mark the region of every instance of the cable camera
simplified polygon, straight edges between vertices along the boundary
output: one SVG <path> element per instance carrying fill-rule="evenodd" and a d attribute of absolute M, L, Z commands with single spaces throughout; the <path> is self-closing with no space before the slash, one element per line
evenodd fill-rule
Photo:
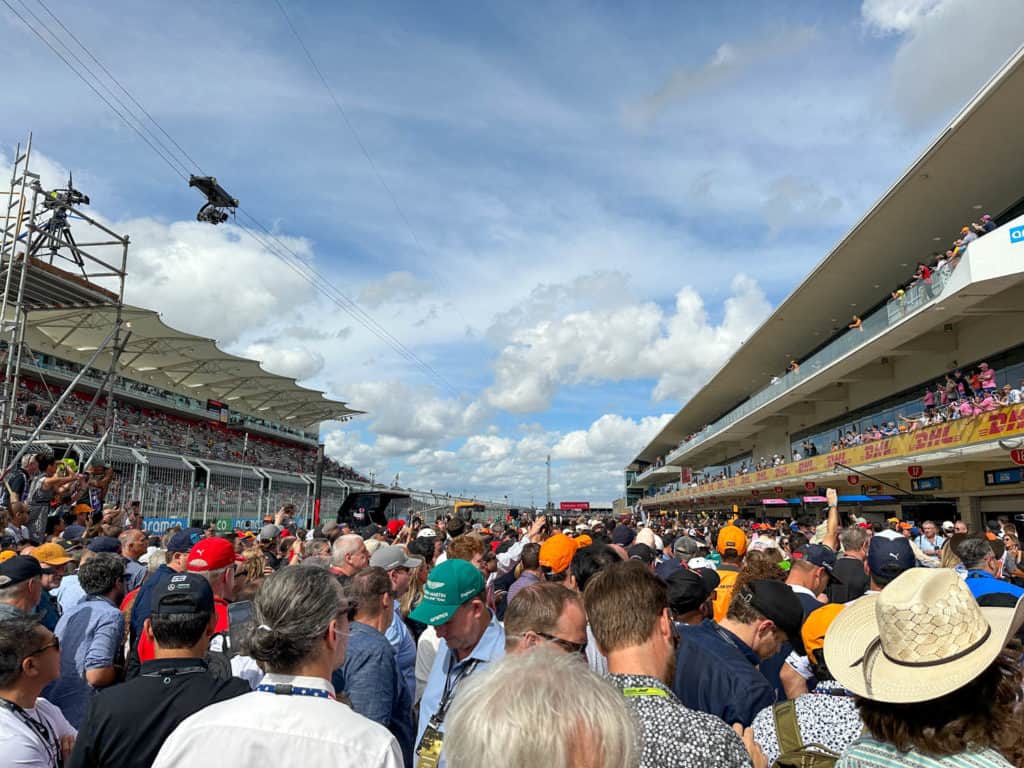
<path fill-rule="evenodd" d="M 197 221 L 215 225 L 226 222 L 229 217 L 228 208 L 232 213 L 238 206 L 240 202 L 220 186 L 215 177 L 199 177 L 192 175 L 189 180 L 189 186 L 197 188 L 207 199 L 207 203 L 197 213 Z"/>

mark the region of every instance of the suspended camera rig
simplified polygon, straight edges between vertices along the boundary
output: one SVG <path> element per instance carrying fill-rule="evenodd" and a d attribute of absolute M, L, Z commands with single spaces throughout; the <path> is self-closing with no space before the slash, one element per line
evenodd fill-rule
<path fill-rule="evenodd" d="M 82 210 L 90 201 L 88 196 L 74 188 L 70 175 L 66 187 L 46 189 L 38 173 L 32 171 L 32 135 L 16 147 L 9 191 L 0 206 L 3 227 L 0 237 L 0 346 L 4 346 L 0 363 L 3 379 L 0 391 L 0 467 L 5 475 L 37 438 L 82 377 L 102 353 L 110 357 L 105 376 L 78 428 L 85 423 L 102 396 L 106 393 L 105 437 L 113 433 L 113 391 L 119 355 L 132 331 L 122 321 L 122 317 L 129 237 L 115 232 Z M 93 351 L 88 361 L 58 396 L 35 430 L 17 425 L 19 388 L 24 361 L 34 355 L 25 338 L 34 314 L 61 310 L 68 337 L 84 322 L 90 308 L 114 307 L 114 322 L 107 337 Z M 15 434 L 32 432 L 15 452 Z M 53 339 L 54 348 L 63 340 Z"/>

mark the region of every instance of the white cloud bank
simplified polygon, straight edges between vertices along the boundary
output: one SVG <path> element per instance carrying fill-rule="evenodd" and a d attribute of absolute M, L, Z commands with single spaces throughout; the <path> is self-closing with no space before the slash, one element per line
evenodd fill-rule
<path fill-rule="evenodd" d="M 657 401 L 691 396 L 703 382 L 770 313 L 770 305 L 755 280 L 741 273 L 731 280 L 731 296 L 725 300 L 722 321 L 716 324 L 710 319 L 702 297 L 692 287 L 685 287 L 676 294 L 674 313 L 668 314 L 654 302 L 625 306 L 608 311 L 589 310 L 570 314 L 560 319 L 548 320 L 516 332 L 495 363 L 495 382 L 484 394 L 489 405 L 516 413 L 545 411 L 560 386 L 632 379 L 657 379 L 651 397 Z"/>

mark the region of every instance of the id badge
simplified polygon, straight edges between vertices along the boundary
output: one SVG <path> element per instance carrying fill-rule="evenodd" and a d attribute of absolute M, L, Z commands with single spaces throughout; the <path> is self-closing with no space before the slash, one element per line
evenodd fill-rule
<path fill-rule="evenodd" d="M 416 751 L 418 759 L 418 768 L 438 768 L 443 744 L 443 735 L 437 727 L 432 719 L 425 730 Z"/>

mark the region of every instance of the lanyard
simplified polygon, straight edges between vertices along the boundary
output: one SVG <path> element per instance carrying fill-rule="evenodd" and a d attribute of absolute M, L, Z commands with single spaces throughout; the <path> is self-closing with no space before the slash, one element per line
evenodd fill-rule
<path fill-rule="evenodd" d="M 657 697 L 668 698 L 668 693 L 663 689 L 651 687 L 628 687 L 623 689 L 623 695 L 628 698 L 645 697 Z"/>
<path fill-rule="evenodd" d="M 438 709 L 433 718 L 438 724 L 442 723 L 449 707 L 456 688 L 461 681 L 472 674 L 479 662 L 479 659 L 474 659 L 459 670 L 453 680 L 452 673 L 456 661 L 453 653 L 450 658 L 446 675 L 445 684 Z"/>
<path fill-rule="evenodd" d="M 43 722 L 41 717 L 38 721 L 28 715 L 22 707 L 6 699 L 0 698 L 0 707 L 13 713 L 29 727 L 43 743 L 46 750 L 53 762 L 54 768 L 62 768 L 64 763 L 63 751 L 55 733 Z"/>
<path fill-rule="evenodd" d="M 259 684 L 256 689 L 258 691 L 272 693 L 276 695 L 299 696 L 305 696 L 329 699 L 334 699 L 335 697 L 327 691 L 323 689 L 294 686 L 290 684 Z"/>

